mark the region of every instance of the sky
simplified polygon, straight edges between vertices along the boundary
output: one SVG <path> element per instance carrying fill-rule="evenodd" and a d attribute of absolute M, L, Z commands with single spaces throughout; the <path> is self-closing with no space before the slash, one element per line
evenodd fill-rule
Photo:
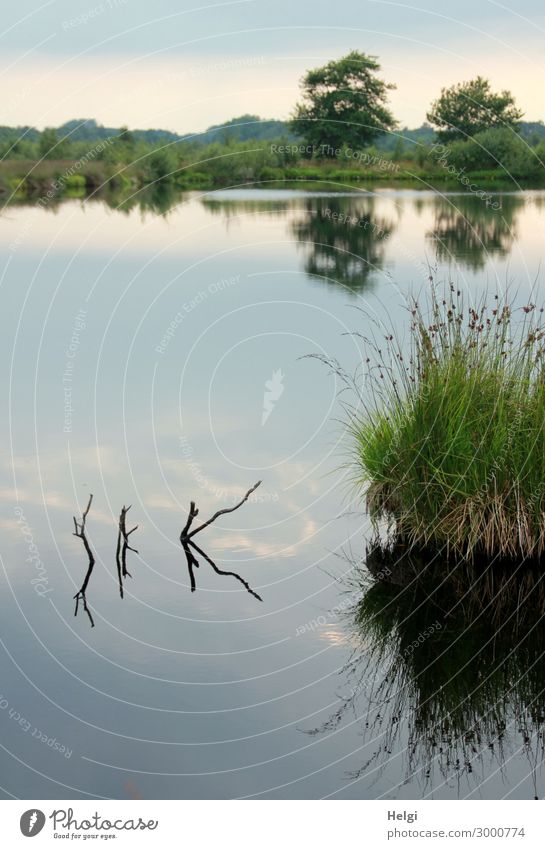
<path fill-rule="evenodd" d="M 105 126 L 158 127 L 182 133 L 200 131 L 248 112 L 267 118 L 288 118 L 299 96 L 299 82 L 304 72 L 355 49 L 378 56 L 384 78 L 397 86 L 389 101 L 400 126 L 419 126 L 442 87 L 481 75 L 490 79 L 495 89 L 509 88 L 528 120 L 545 119 L 545 50 L 545 4 L 540 0 L 478 0 L 399 2 L 392 0 L 303 0 L 238 0 L 212 3 L 187 0 L 19 0 L 4 7 L 0 27 L 2 98 L 0 125 L 56 126 L 75 118 L 94 118 Z"/>

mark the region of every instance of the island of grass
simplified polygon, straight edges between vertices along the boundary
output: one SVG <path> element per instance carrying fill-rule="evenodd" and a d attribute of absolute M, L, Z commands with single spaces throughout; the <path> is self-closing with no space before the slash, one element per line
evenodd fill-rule
<path fill-rule="evenodd" d="M 542 326 L 543 311 L 532 303 L 516 308 L 499 295 L 466 310 L 461 292 L 451 284 L 442 296 L 432 284 L 428 307 L 414 299 L 410 303 L 411 333 L 410 350 L 404 353 L 391 334 L 379 354 L 375 375 L 381 387 L 363 416 L 352 419 L 358 485 L 365 489 L 368 510 L 378 530 L 386 523 L 397 543 L 412 549 L 438 550 L 469 561 L 478 557 L 540 560 L 545 549 L 545 335 Z"/>

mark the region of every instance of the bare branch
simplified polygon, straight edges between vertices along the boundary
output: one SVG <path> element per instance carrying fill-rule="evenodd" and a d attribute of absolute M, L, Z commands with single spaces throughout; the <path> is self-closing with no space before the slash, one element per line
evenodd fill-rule
<path fill-rule="evenodd" d="M 74 515 L 73 519 L 75 531 L 73 535 L 81 539 L 88 557 L 89 562 L 87 571 L 82 586 L 74 598 L 76 602 L 74 615 L 77 616 L 80 598 L 82 602 L 84 611 L 88 616 L 92 627 L 94 627 L 94 621 L 91 613 L 87 605 L 86 596 L 86 591 L 95 563 L 95 559 L 86 535 L 86 521 L 92 502 L 93 496 L 91 493 L 89 499 L 86 509 L 82 515 L 82 520 L 78 523 Z"/>
<path fill-rule="evenodd" d="M 180 541 L 188 536 L 188 532 L 195 517 L 198 515 L 199 511 L 195 506 L 195 502 L 191 501 L 190 504 L 190 508 L 186 524 L 183 529 L 180 536 Z"/>
<path fill-rule="evenodd" d="M 194 502 L 191 502 L 190 513 L 185 527 L 181 535 L 181 540 L 183 538 L 190 539 L 205 528 L 211 524 L 222 515 L 233 512 L 238 509 L 247 501 L 249 497 L 260 485 L 262 481 L 259 481 L 251 487 L 239 503 L 232 507 L 219 510 L 207 521 L 195 529 L 190 533 L 188 533 L 189 529 L 194 518 L 198 512 L 195 508 Z"/>
<path fill-rule="evenodd" d="M 118 533 L 116 553 L 116 558 L 118 578 L 121 599 L 124 597 L 123 588 L 123 580 L 126 576 L 133 578 L 127 568 L 126 559 L 128 550 L 138 554 L 138 551 L 129 545 L 129 536 L 138 528 L 138 524 L 129 531 L 126 530 L 126 516 L 132 505 L 128 507 L 123 506 L 120 513 L 118 528 Z"/>
<path fill-rule="evenodd" d="M 121 556 L 122 542 L 121 544 L 122 537 L 121 528 L 120 530 L 121 522 L 121 517 L 119 520 L 119 526 L 117 541 L 116 554 L 116 558 L 118 581 L 119 587 L 120 597 L 123 598 L 123 588 L 122 565 Z"/>
<path fill-rule="evenodd" d="M 93 496 L 94 495 L 90 494 L 88 503 L 86 509 L 82 515 L 82 519 L 80 523 L 78 523 L 74 515 L 73 519 L 75 530 L 74 535 L 83 538 L 85 531 L 85 525 L 88 514 L 92 503 Z"/>

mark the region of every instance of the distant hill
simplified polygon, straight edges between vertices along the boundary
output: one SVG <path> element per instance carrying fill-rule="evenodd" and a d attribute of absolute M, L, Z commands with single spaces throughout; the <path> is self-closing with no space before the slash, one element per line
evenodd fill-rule
<path fill-rule="evenodd" d="M 376 139 L 373 145 L 377 148 L 384 151 L 393 151 L 401 146 L 408 149 L 418 144 L 432 144 L 435 138 L 435 132 L 429 124 L 425 123 L 417 129 L 409 129 L 406 127 L 399 129 L 393 133 L 386 133 Z"/>
<path fill-rule="evenodd" d="M 532 122 L 524 121 L 521 124 L 520 135 L 530 143 L 534 144 L 538 143 L 545 138 L 545 124 L 541 121 Z"/>
<path fill-rule="evenodd" d="M 289 141 L 297 141 L 299 137 L 292 132 L 287 122 L 273 119 L 263 119 L 256 115 L 247 114 L 231 119 L 223 124 L 213 125 L 199 133 L 189 133 L 181 135 L 164 129 L 131 129 L 130 134 L 135 141 L 156 145 L 184 141 L 199 145 L 205 145 L 213 142 L 242 141 L 266 141 L 282 137 Z M 102 126 L 93 119 L 76 119 L 67 122 L 56 129 L 59 138 L 66 136 L 73 142 L 92 142 L 122 134 L 124 127 L 115 128 Z M 435 132 L 428 123 L 414 129 L 402 128 L 394 134 L 387 133 L 377 138 L 374 144 L 378 149 L 385 151 L 393 151 L 400 148 L 408 149 L 418 144 L 431 144 L 435 137 Z M 40 133 L 36 128 L 26 126 L 14 127 L 0 126 L 0 143 L 21 138 L 32 142 L 39 139 Z M 520 134 L 531 144 L 536 144 L 545 138 L 545 124 L 541 121 L 522 121 L 520 127 Z"/>
<path fill-rule="evenodd" d="M 243 141 L 254 140 L 258 141 L 275 139 L 282 137 L 291 140 L 298 138 L 289 128 L 287 123 L 279 120 L 271 119 L 263 119 L 258 116 L 248 114 L 233 119 L 220 125 L 213 125 L 201 134 L 187 134 L 183 139 L 190 139 L 201 144 L 208 144 L 214 142 L 224 142 L 230 140 Z"/>
<path fill-rule="evenodd" d="M 196 144 L 205 145 L 214 142 L 261 140 L 275 139 L 281 136 L 291 139 L 296 137 L 289 131 L 286 122 L 272 119 L 263 119 L 256 115 L 245 115 L 231 119 L 224 124 L 211 126 L 203 132 L 180 135 L 170 131 L 159 129 L 138 130 L 129 130 L 134 140 L 155 144 L 183 141 L 190 141 Z M 58 136 L 68 135 L 72 141 L 94 141 L 121 134 L 122 128 L 103 127 L 91 119 L 81 119 L 67 122 L 57 129 Z"/>
<path fill-rule="evenodd" d="M 131 129 L 130 134 L 134 140 L 154 144 L 182 141 L 189 141 L 202 145 L 230 140 L 242 141 L 275 139 L 281 137 L 291 140 L 296 138 L 285 122 L 273 119 L 265 119 L 250 114 L 231 119 L 224 124 L 213 125 L 202 132 L 179 134 L 164 129 Z M 58 138 L 67 137 L 73 142 L 98 141 L 121 134 L 125 128 L 107 127 L 99 124 L 93 119 L 73 119 L 56 128 Z M 0 141 L 8 139 L 12 140 L 23 137 L 28 141 L 37 141 L 41 134 L 37 129 L 27 126 L 12 127 L 0 126 Z"/>
<path fill-rule="evenodd" d="M 87 141 L 92 142 L 98 141 L 121 134 L 123 128 L 104 127 L 92 119 L 75 119 L 67 122 L 55 129 L 59 138 L 68 137 L 70 141 L 77 142 Z M 32 142 L 37 141 L 40 137 L 40 132 L 35 128 L 27 126 L 10 127 L 6 126 L 0 126 L 0 141 L 22 139 Z M 145 141 L 151 144 L 181 140 L 181 135 L 164 130 L 136 130 L 131 131 L 132 137 L 138 141 Z"/>
<path fill-rule="evenodd" d="M 73 141 L 95 141 L 122 134 L 123 128 L 114 128 L 101 126 L 94 119 L 79 119 L 69 121 L 57 128 L 58 137 L 67 136 Z M 182 137 L 178 134 L 166 130 L 156 129 L 145 130 L 135 129 L 129 132 L 135 141 L 144 141 L 151 144 L 179 141 Z"/>

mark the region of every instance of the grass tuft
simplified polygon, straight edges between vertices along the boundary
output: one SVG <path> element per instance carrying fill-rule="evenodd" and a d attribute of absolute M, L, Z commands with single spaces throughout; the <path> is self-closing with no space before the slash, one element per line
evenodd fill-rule
<path fill-rule="evenodd" d="M 452 283 L 442 296 L 434 284 L 425 309 L 414 298 L 409 303 L 411 323 L 410 352 L 405 352 L 392 335 L 386 337 L 386 348 L 378 350 L 374 381 L 379 387 L 363 417 L 354 418 L 350 425 L 356 448 L 358 486 L 364 487 L 369 513 L 377 526 L 385 519 L 394 524 L 396 536 L 409 545 L 441 547 L 454 555 L 473 558 L 477 555 L 540 558 L 545 550 L 545 335 L 542 324 L 543 310 L 530 303 L 516 309 L 497 294 L 490 305 L 483 301 L 466 309 L 462 294 Z"/>

